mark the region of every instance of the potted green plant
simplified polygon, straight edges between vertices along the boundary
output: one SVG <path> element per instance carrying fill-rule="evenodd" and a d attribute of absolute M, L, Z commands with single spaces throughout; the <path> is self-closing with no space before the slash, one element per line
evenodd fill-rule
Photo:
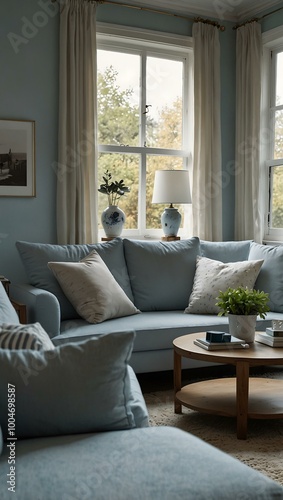
<path fill-rule="evenodd" d="M 103 182 L 100 186 L 98 190 L 101 193 L 107 195 L 108 199 L 108 207 L 102 212 L 101 219 L 102 225 L 105 231 L 106 237 L 111 238 L 117 237 L 121 234 L 126 220 L 126 216 L 124 212 L 118 207 L 119 199 L 127 193 L 130 192 L 130 188 L 125 185 L 123 179 L 118 181 L 112 179 L 112 175 L 107 169 L 103 176 Z"/>
<path fill-rule="evenodd" d="M 216 304 L 220 309 L 219 316 L 228 315 L 229 321 L 229 330 L 230 334 L 247 342 L 253 342 L 255 335 L 256 319 L 258 315 L 263 319 L 265 318 L 266 314 L 269 310 L 268 302 L 269 300 L 269 295 L 262 291 L 242 287 L 234 288 L 229 288 L 224 291 L 220 291 L 217 298 L 218 302 Z"/>
<path fill-rule="evenodd" d="M 108 206 L 118 206 L 119 201 L 120 197 L 131 191 L 130 188 L 125 185 L 123 179 L 119 181 L 112 181 L 112 175 L 107 169 L 104 174 L 103 179 L 104 183 L 100 185 L 99 192 L 108 196 Z"/>

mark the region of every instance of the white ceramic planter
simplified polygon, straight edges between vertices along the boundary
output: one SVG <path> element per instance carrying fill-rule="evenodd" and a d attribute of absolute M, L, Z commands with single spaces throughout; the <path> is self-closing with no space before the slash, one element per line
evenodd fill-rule
<path fill-rule="evenodd" d="M 116 205 L 111 205 L 105 209 L 102 213 L 101 217 L 101 221 L 106 235 L 106 237 L 117 237 L 121 235 L 126 219 L 125 213 Z"/>
<path fill-rule="evenodd" d="M 236 315 L 228 314 L 229 322 L 229 333 L 233 336 L 243 340 L 248 343 L 254 342 L 255 337 L 256 321 L 257 315 Z"/>

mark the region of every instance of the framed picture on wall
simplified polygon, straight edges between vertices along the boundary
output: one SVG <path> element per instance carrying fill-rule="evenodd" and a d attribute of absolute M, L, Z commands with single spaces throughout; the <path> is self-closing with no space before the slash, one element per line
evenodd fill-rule
<path fill-rule="evenodd" d="M 16 120 L 0 119 L 0 196 L 4 196 L 35 197 L 35 122 L 26 120 Z"/>

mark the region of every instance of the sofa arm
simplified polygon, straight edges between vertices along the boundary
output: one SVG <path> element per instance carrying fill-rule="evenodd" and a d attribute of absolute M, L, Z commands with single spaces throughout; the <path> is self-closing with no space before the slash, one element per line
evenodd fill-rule
<path fill-rule="evenodd" d="M 32 323 L 39 322 L 49 335 L 52 338 L 60 333 L 60 324 L 61 318 L 59 302 L 55 295 L 48 291 L 25 284 L 10 284 L 10 295 L 11 299 L 26 305 L 27 313 L 27 322 Z"/>

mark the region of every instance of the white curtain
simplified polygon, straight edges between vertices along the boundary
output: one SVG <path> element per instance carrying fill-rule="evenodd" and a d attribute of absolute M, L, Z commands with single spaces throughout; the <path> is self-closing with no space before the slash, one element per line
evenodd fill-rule
<path fill-rule="evenodd" d="M 219 35 L 217 27 L 201 22 L 193 24 L 194 62 L 194 151 L 193 174 L 192 204 L 193 220 L 193 234 L 205 240 L 222 241 L 222 178 L 221 153 L 220 106 L 220 54 Z"/>
<path fill-rule="evenodd" d="M 253 22 L 237 29 L 236 42 L 236 140 L 235 201 L 235 239 L 239 240 L 246 239 L 253 239 L 258 242 L 262 242 L 262 231 L 259 204 L 259 173 L 260 125 L 261 85 L 261 67 L 262 51 L 261 28 L 259 23 Z"/>
<path fill-rule="evenodd" d="M 60 70 L 59 99 L 59 134 L 57 180 L 57 234 L 58 244 L 90 243 L 97 241 L 97 185 L 96 178 L 97 148 L 96 130 L 97 122 L 96 97 L 97 93 L 96 74 L 96 3 L 77 0 L 61 0 L 60 29 Z"/>

